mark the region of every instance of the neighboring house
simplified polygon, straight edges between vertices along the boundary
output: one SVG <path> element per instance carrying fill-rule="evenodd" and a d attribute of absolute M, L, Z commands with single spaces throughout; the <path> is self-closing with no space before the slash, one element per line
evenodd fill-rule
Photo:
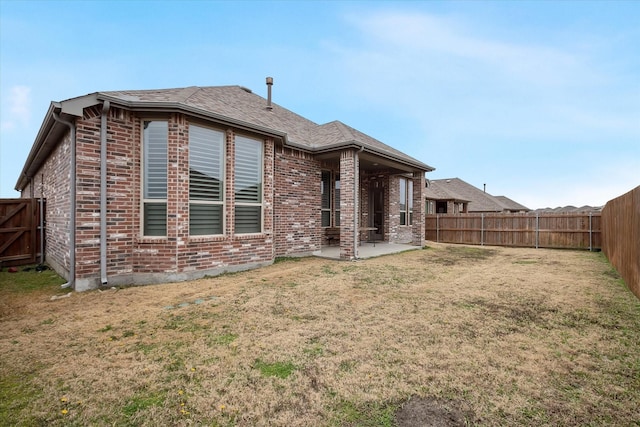
<path fill-rule="evenodd" d="M 238 86 L 99 92 L 51 104 L 15 187 L 25 197 L 46 198 L 46 259 L 77 291 L 108 285 L 154 283 L 188 279 L 268 265 L 278 256 L 318 255 L 330 229 L 342 259 L 357 259 L 360 240 L 371 237 L 390 243 L 425 244 L 424 209 L 425 174 L 433 168 L 338 121 L 319 125 L 271 102 L 271 79 L 267 78 L 268 100 Z"/>
<path fill-rule="evenodd" d="M 470 200 L 455 193 L 453 189 L 437 184 L 432 184 L 435 181 L 427 180 L 425 193 L 426 201 L 426 214 L 447 213 L 466 213 L 467 211 Z"/>
<path fill-rule="evenodd" d="M 516 213 L 522 213 L 531 211 L 532 210 L 523 205 L 514 201 L 506 196 L 494 196 L 498 201 L 500 203 L 505 207 L 504 211 Z"/>
<path fill-rule="evenodd" d="M 426 204 L 428 213 L 462 213 L 466 212 L 473 213 L 506 212 L 529 212 L 530 209 L 504 196 L 494 196 L 481 190 L 458 178 L 429 180 L 426 191 Z"/>

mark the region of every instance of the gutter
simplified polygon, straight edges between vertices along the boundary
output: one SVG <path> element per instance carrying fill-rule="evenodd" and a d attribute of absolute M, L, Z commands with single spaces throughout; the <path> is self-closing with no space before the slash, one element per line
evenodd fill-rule
<path fill-rule="evenodd" d="M 107 223 L 106 219 L 107 213 L 107 129 L 108 115 L 110 108 L 110 103 L 108 100 L 103 102 L 101 119 L 100 140 L 100 217 L 100 259 L 101 285 L 105 286 L 108 282 L 107 273 Z"/>
<path fill-rule="evenodd" d="M 76 129 L 73 122 L 62 119 L 57 112 L 53 111 L 52 115 L 55 121 L 67 126 L 70 130 L 70 156 L 71 160 L 70 171 L 70 220 L 69 224 L 70 244 L 70 256 L 69 277 L 69 281 L 61 286 L 64 288 L 69 287 L 75 290 L 76 272 Z"/>

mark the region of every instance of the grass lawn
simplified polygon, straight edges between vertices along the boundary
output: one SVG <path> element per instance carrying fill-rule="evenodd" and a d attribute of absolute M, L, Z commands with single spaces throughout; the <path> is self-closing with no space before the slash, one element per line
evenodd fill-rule
<path fill-rule="evenodd" d="M 0 425 L 73 425 L 346 426 L 417 426 L 441 416 L 443 425 L 640 426 L 640 301 L 630 293 L 601 253 L 557 250 L 473 247 L 429 243 L 429 248 L 357 262 L 341 262 L 316 258 L 288 259 L 266 268 L 189 282 L 76 293 L 62 299 L 59 284 L 65 282 L 50 271 L 0 272 Z"/>

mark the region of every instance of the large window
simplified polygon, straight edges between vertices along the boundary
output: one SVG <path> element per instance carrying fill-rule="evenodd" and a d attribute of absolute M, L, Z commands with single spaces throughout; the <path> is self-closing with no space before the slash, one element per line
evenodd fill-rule
<path fill-rule="evenodd" d="M 214 235 L 223 233 L 224 173 L 224 133 L 216 130 L 190 125 L 189 131 L 189 235 Z"/>
<path fill-rule="evenodd" d="M 143 121 L 143 236 L 167 236 L 167 156 L 168 134 L 168 125 L 166 121 Z"/>
<path fill-rule="evenodd" d="M 400 225 L 412 225 L 413 219 L 413 181 L 410 179 L 400 178 L 399 183 L 399 189 Z"/>
<path fill-rule="evenodd" d="M 263 145 L 261 141 L 240 136 L 236 136 L 235 143 L 235 155 L 234 176 L 235 186 L 234 190 L 235 208 L 235 233 L 239 234 L 248 233 L 258 233 L 262 231 L 262 201 Z"/>
<path fill-rule="evenodd" d="M 328 171 L 322 171 L 321 178 L 321 226 L 323 227 L 340 226 L 340 178 L 339 174 Z"/>

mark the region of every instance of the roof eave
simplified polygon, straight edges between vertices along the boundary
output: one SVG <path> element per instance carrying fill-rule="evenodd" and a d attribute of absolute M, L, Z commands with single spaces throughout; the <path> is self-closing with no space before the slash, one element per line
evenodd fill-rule
<path fill-rule="evenodd" d="M 17 191 L 22 191 L 28 183 L 28 180 L 35 175 L 48 155 L 55 147 L 59 141 L 55 136 L 65 126 L 54 119 L 54 112 L 66 118 L 82 117 L 84 108 L 97 104 L 96 94 L 87 95 L 59 102 L 51 102 L 41 126 L 37 134 L 33 145 L 14 188 Z"/>
<path fill-rule="evenodd" d="M 312 149 L 313 154 L 322 154 L 352 148 L 360 150 L 395 162 L 410 166 L 415 169 L 422 170 L 429 172 L 434 171 L 435 168 L 418 161 L 410 161 L 376 149 L 368 144 L 353 140 L 335 143 Z"/>

